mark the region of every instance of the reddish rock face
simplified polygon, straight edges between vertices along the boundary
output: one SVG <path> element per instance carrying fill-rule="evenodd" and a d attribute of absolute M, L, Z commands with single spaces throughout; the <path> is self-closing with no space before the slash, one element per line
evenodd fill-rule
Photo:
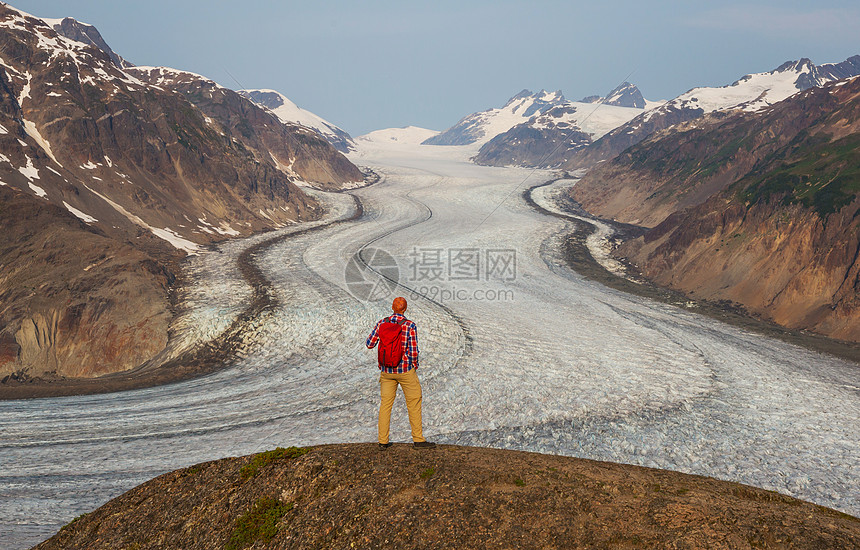
<path fill-rule="evenodd" d="M 4 229 L 4 237 L 0 243 L 0 262 L 3 266 L 0 287 L 0 378 L 17 373 L 26 378 L 93 376 L 130 369 L 151 358 L 165 347 L 170 317 L 168 291 L 176 264 L 165 251 L 161 263 L 134 247 L 102 235 L 64 209 L 7 186 L 0 188 L 0 224 Z"/>

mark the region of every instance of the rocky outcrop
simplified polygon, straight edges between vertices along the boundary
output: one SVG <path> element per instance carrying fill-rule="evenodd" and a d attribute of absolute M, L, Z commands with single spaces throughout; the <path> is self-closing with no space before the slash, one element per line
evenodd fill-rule
<path fill-rule="evenodd" d="M 388 548 L 733 548 L 790 546 L 797 549 L 846 548 L 860 545 L 860 520 L 849 515 L 750 486 L 691 475 L 627 465 L 515 451 L 449 446 L 419 452 L 399 443 L 380 453 L 375 443 L 279 449 L 247 457 L 223 459 L 167 473 L 132 490 L 64 527 L 59 533 L 35 548 L 140 548 Z"/>

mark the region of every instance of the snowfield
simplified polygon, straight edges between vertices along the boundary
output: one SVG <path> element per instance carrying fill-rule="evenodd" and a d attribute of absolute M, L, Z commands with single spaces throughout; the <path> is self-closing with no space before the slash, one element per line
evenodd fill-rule
<path fill-rule="evenodd" d="M 678 470 L 759 486 L 860 515 L 857 467 L 860 462 L 860 391 L 857 365 L 755 335 L 668 305 L 614 291 L 579 276 L 564 264 L 559 248 L 573 224 L 539 213 L 522 201 L 522 190 L 551 178 L 549 172 L 476 166 L 468 162 L 468 148 L 423 146 L 388 137 L 356 140 L 361 149 L 351 159 L 382 174 L 380 183 L 354 191 L 366 209 L 362 219 L 297 236 L 269 248 L 257 261 L 276 286 L 281 307 L 258 321 L 246 355 L 226 370 L 192 381 L 118 394 L 0 402 L 0 455 L 8 466 L 0 475 L 0 539 L 23 548 L 51 535 L 63 524 L 157 474 L 203 461 L 282 446 L 375 440 L 378 391 L 375 355 L 363 343 L 374 322 L 388 313 L 392 296 L 403 293 L 409 300 L 408 316 L 418 322 L 426 436 L 436 442 L 529 450 Z M 203 252 L 191 262 L 194 280 L 179 327 L 183 347 L 212 337 L 229 325 L 250 293 L 233 264 L 240 251 L 262 237 L 226 242 L 218 252 Z M 397 261 L 399 286 L 389 291 L 382 280 L 380 300 L 363 300 L 365 287 L 346 282 L 345 268 L 357 254 L 373 265 L 372 249 L 383 250 Z M 398 399 L 392 419 L 392 440 L 409 441 L 405 404 Z M 318 194 L 330 205 L 332 219 L 348 217 L 352 200 L 347 194 Z M 556 190 L 567 180 L 534 196 L 550 209 Z M 360 272 L 378 284 L 371 271 Z"/>

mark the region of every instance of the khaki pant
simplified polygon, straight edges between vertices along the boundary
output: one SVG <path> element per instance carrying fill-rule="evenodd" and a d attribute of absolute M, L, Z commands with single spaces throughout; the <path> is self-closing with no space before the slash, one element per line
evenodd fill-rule
<path fill-rule="evenodd" d="M 422 429 L 422 392 L 416 369 L 412 369 L 406 373 L 400 374 L 392 374 L 381 372 L 380 377 L 381 401 L 378 425 L 378 442 L 384 444 L 389 443 L 389 435 L 391 412 L 396 395 L 397 387 L 399 383 L 406 400 L 413 441 L 418 442 L 425 441 Z"/>

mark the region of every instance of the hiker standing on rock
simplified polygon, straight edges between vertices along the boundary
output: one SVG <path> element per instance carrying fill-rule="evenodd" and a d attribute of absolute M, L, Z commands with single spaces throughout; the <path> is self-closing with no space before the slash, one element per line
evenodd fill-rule
<path fill-rule="evenodd" d="M 372 349 L 379 344 L 378 355 L 378 363 L 380 374 L 381 401 L 378 424 L 378 441 L 380 449 L 385 450 L 393 444 L 389 441 L 390 418 L 398 384 L 402 389 L 407 405 L 412 434 L 414 448 L 433 448 L 436 444 L 424 440 L 422 426 L 422 392 L 417 373 L 419 355 L 416 324 L 403 316 L 408 306 L 404 297 L 396 297 L 392 305 L 393 314 L 378 321 L 366 341 L 367 348 Z"/>

